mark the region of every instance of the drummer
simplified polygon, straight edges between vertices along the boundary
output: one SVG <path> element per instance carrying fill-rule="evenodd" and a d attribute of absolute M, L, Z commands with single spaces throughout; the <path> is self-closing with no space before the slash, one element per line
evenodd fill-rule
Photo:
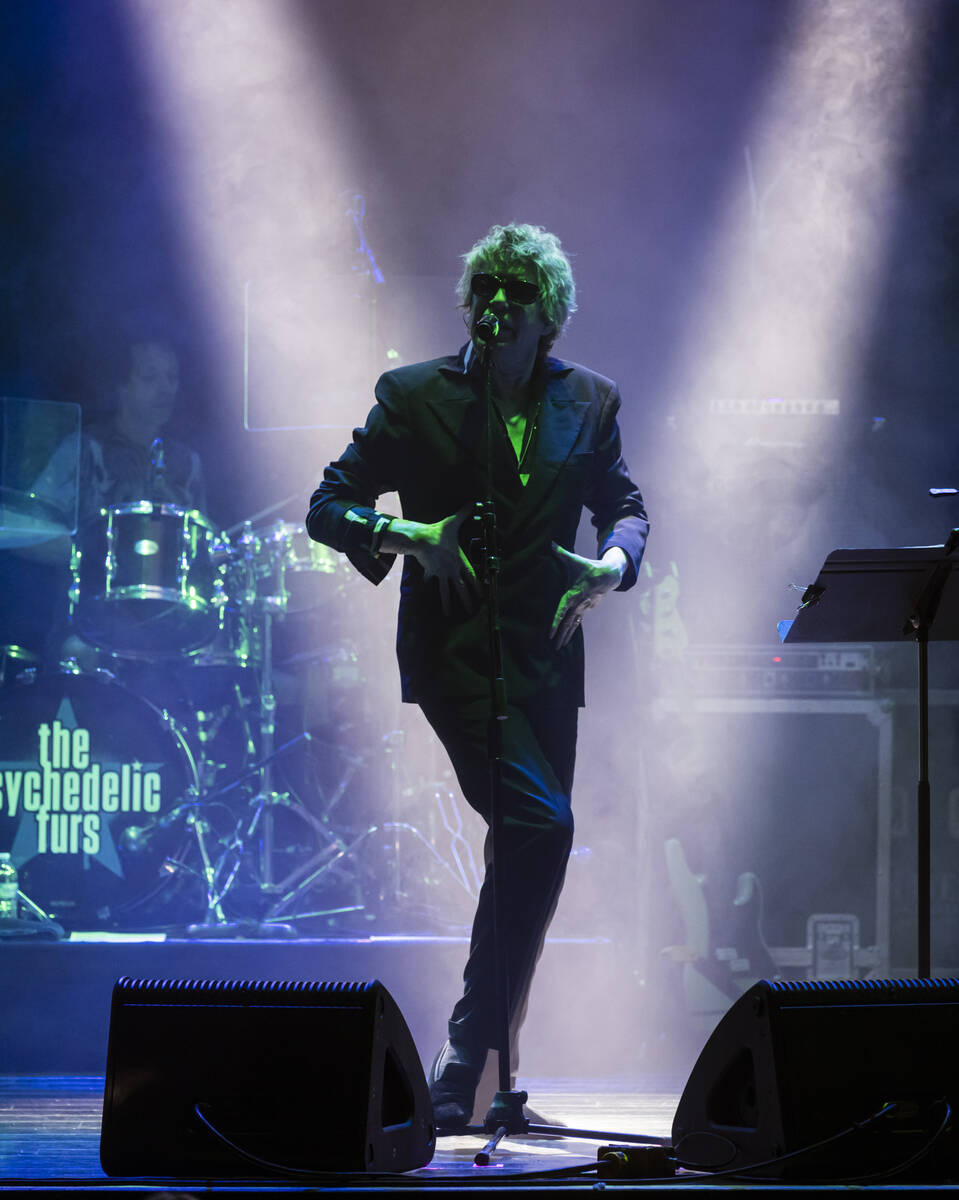
<path fill-rule="evenodd" d="M 162 502 L 206 512 L 206 493 L 199 454 L 165 433 L 174 411 L 180 384 L 179 357 L 169 341 L 150 337 L 129 342 L 122 375 L 113 392 L 111 409 L 83 429 L 80 448 L 78 525 L 99 516 L 101 508 L 140 501 Z M 18 584 L 7 612 L 3 639 L 38 643 L 38 631 L 24 628 L 31 624 L 29 615 L 46 610 L 47 593 L 65 604 L 66 586 L 62 579 L 37 578 L 38 568 L 15 572 Z M 42 499 L 64 510 L 71 505 L 76 475 L 75 443 L 64 443 L 54 454 L 32 487 Z M 63 610 L 45 618 L 41 643 L 51 637 L 47 650 L 55 659 L 75 656 L 84 668 L 96 666 L 96 652 L 71 634 L 62 642 Z M 70 562 L 71 539 L 66 536 L 17 552 L 34 563 L 65 572 Z"/>
<path fill-rule="evenodd" d="M 174 348 L 164 340 L 136 340 L 129 345 L 125 374 L 116 388 L 114 410 L 85 428 L 81 443 L 79 495 L 79 522 L 96 516 L 102 507 L 145 500 L 171 503 L 184 508 L 206 512 L 206 496 L 200 460 L 196 452 L 163 433 L 173 413 L 179 389 L 179 360 Z M 34 491 L 55 503 L 70 493 L 74 479 L 72 456 L 58 451 L 35 484 Z"/>

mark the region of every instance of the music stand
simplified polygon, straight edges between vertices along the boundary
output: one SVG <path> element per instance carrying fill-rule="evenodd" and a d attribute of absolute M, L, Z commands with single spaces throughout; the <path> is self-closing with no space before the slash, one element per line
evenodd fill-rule
<path fill-rule="evenodd" d="M 930 871 L 931 805 L 929 776 L 928 641 L 959 641 L 959 529 L 952 530 L 944 545 L 887 549 L 837 549 L 827 556 L 815 583 L 806 589 L 796 618 L 778 623 L 783 644 L 811 642 L 898 642 L 915 639 L 918 650 L 919 778 L 917 787 L 918 919 L 918 976 L 923 979 L 931 974 L 931 875 Z"/>

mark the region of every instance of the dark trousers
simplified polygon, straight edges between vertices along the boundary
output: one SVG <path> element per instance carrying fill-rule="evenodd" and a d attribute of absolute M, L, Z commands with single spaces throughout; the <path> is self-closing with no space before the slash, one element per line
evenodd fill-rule
<path fill-rule="evenodd" d="M 499 853 L 504 891 L 500 933 L 509 979 L 511 1041 L 515 1044 L 535 966 L 560 894 L 573 836 L 571 801 L 578 711 L 576 704 L 552 696 L 508 707 L 508 718 L 503 724 L 502 785 L 504 824 Z M 491 830 L 485 844 L 486 873 L 473 923 L 470 952 L 464 973 L 464 994 L 454 1008 L 449 1025 L 451 1039 L 476 1050 L 499 1049 L 501 1019 L 496 999 Z M 489 701 L 485 698 L 473 701 L 421 701 L 421 707 L 448 754 L 467 802 L 490 824 L 490 795 L 487 741 Z"/>

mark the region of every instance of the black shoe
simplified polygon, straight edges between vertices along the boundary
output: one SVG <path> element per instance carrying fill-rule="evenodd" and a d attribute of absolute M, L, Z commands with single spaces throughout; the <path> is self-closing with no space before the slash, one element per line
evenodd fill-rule
<path fill-rule="evenodd" d="M 448 1040 L 438 1052 L 433 1061 L 428 1077 L 429 1090 L 433 1106 L 434 1118 L 438 1131 L 444 1132 L 461 1130 L 468 1125 L 473 1111 L 476 1089 L 487 1053 L 478 1054 Z"/>

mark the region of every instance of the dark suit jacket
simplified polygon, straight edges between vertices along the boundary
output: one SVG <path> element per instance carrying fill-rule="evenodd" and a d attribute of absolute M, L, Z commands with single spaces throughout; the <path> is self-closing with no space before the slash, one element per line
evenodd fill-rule
<path fill-rule="evenodd" d="M 600 556 L 609 546 L 620 546 L 630 562 L 619 591 L 634 585 L 649 526 L 641 497 L 622 458 L 616 414 L 621 400 L 615 383 L 582 367 L 549 358 L 541 369 L 542 407 L 524 467 L 531 475 L 524 488 L 503 426 L 495 422 L 493 456 L 498 535 L 502 566 L 499 584 L 505 671 L 510 700 L 517 702 L 556 688 L 580 706 L 583 702 L 583 644 L 581 631 L 558 653 L 549 641 L 550 627 L 559 600 L 569 584 L 566 567 L 552 549 L 553 541 L 572 551 L 583 505 L 592 511 Z M 379 583 L 392 566 L 394 555 L 373 556 L 369 549 L 377 496 L 398 491 L 404 518 L 422 522 L 442 520 L 485 495 L 486 424 L 481 382 L 476 371 L 467 372 L 461 355 L 412 365 L 384 374 L 375 386 L 377 403 L 341 458 L 328 467 L 311 503 L 306 525 L 311 537 L 344 552 L 367 578 Z M 424 579 L 422 568 L 412 556 L 404 557 L 397 644 L 404 700 L 487 695 L 487 624 L 484 604 L 468 616 L 454 597 L 451 616 L 442 616 L 437 581 Z M 467 520 L 460 539 L 468 554 L 479 529 Z"/>

